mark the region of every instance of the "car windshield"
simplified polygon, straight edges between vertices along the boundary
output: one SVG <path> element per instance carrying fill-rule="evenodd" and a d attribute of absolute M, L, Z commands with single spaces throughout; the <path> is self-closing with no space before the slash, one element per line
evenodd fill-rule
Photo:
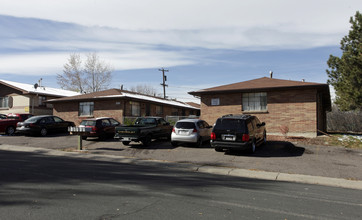
<path fill-rule="evenodd" d="M 195 124 L 192 122 L 177 122 L 175 126 L 176 128 L 181 129 L 193 129 L 195 128 Z"/>
<path fill-rule="evenodd" d="M 156 124 L 156 120 L 153 118 L 138 118 L 135 122 L 136 125 L 143 125 L 152 124 L 152 125 Z"/>
<path fill-rule="evenodd" d="M 235 119 L 228 119 L 222 118 L 224 119 L 218 119 L 216 122 L 214 129 L 221 130 L 225 130 L 238 131 L 244 133 L 245 133 L 245 120 Z"/>
<path fill-rule="evenodd" d="M 87 126 L 95 126 L 96 125 L 96 121 L 94 120 L 83 120 L 80 124 L 80 125 Z"/>

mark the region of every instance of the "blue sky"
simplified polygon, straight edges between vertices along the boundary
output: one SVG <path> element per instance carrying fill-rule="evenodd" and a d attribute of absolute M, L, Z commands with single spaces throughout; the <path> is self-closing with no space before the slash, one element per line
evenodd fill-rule
<path fill-rule="evenodd" d="M 100 58 L 115 68 L 111 88 L 119 88 L 122 83 L 126 89 L 139 84 L 149 84 L 162 94 L 162 74 L 158 69 L 162 67 L 169 69 L 166 93 L 170 97 L 185 101 L 199 101 L 186 93 L 191 91 L 268 76 L 270 71 L 274 71 L 274 78 L 326 83 L 327 77 L 325 70 L 328 68 L 326 62 L 330 54 L 340 56 L 339 43 L 343 36 L 347 35 L 350 28 L 349 18 L 362 8 L 362 2 L 351 0 L 329 0 L 309 1 L 277 0 L 273 1 L 263 0 L 249 1 L 227 0 L 189 0 L 177 1 L 155 0 L 95 0 L 91 1 L 79 0 L 46 1 L 42 0 L 0 0 L 0 79 L 33 84 L 43 77 L 43 85 L 59 88 L 56 82 L 56 73 L 62 73 L 63 67 L 72 52 L 84 55 L 90 52 L 97 52 Z"/>

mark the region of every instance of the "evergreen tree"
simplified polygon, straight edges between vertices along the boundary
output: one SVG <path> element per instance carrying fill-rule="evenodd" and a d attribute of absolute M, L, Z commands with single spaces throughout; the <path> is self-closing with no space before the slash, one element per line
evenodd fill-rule
<path fill-rule="evenodd" d="M 348 35 L 341 40 L 341 45 L 342 55 L 340 58 L 332 55 L 331 54 L 327 63 L 330 69 L 327 72 L 329 78 L 328 83 L 333 86 L 336 92 L 336 100 L 335 102 L 340 109 L 344 111 L 353 110 L 362 110 L 362 14 L 358 11 L 357 11 L 354 18 L 350 17 L 351 29 Z"/>

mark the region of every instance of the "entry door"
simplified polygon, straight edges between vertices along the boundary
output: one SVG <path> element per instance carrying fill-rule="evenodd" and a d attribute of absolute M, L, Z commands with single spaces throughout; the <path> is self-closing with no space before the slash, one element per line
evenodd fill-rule
<path fill-rule="evenodd" d="M 146 105 L 146 116 L 150 116 L 150 105 L 148 102 Z"/>

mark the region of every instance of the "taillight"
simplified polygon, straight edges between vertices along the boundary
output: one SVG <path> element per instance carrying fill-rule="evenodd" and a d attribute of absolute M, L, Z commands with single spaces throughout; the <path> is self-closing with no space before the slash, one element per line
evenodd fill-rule
<path fill-rule="evenodd" d="M 193 130 L 193 133 L 197 133 L 197 129 L 195 127 Z"/>
<path fill-rule="evenodd" d="M 173 127 L 172 132 L 175 133 L 175 128 L 174 129 Z"/>
<path fill-rule="evenodd" d="M 96 132 L 97 131 L 97 127 L 95 126 L 88 126 L 91 128 L 92 132 Z"/>
<path fill-rule="evenodd" d="M 210 137 L 212 141 L 213 140 L 216 140 L 216 134 L 213 132 L 212 132 Z"/>
<path fill-rule="evenodd" d="M 243 134 L 242 139 L 242 141 L 246 142 L 249 141 L 250 137 L 248 134 Z"/>
<path fill-rule="evenodd" d="M 32 127 L 36 127 L 36 125 L 32 123 L 31 123 L 27 126 Z"/>

